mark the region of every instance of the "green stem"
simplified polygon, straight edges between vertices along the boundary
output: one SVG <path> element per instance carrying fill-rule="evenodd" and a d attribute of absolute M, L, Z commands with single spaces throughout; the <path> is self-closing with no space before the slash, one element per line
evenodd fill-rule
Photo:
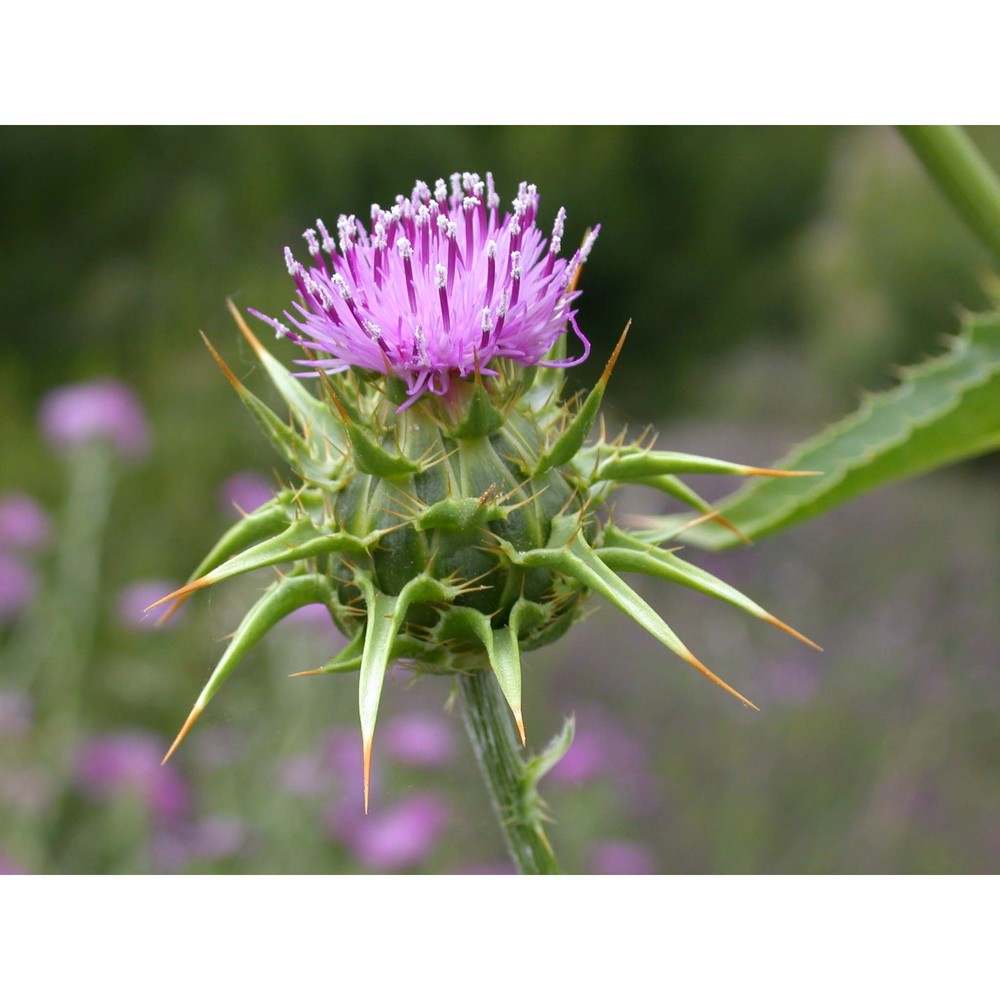
<path fill-rule="evenodd" d="M 963 129 L 955 126 L 897 126 L 900 132 L 953 207 L 983 243 L 1000 259 L 1000 181 L 991 166 L 980 153 Z"/>
<path fill-rule="evenodd" d="M 541 804 L 522 754 L 509 708 L 491 670 L 481 669 L 461 676 L 465 724 L 511 856 L 521 874 L 559 874 L 559 868 L 542 825 Z"/>

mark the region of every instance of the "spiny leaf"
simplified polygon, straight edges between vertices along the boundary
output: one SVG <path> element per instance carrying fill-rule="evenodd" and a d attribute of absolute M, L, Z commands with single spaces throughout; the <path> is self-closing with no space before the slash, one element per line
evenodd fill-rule
<path fill-rule="evenodd" d="M 188 718 L 163 760 L 168 760 L 183 740 L 197 719 L 231 672 L 264 635 L 279 621 L 298 608 L 313 603 L 325 603 L 333 599 L 333 592 L 328 580 L 319 574 L 285 576 L 270 586 L 246 614 L 197 700 Z"/>
<path fill-rule="evenodd" d="M 636 480 L 636 484 L 651 487 L 669 495 L 715 520 L 723 527 L 734 534 L 740 541 L 749 543 L 749 539 L 734 525 L 685 483 L 673 475 L 662 475 Z"/>
<path fill-rule="evenodd" d="M 649 450 L 613 458 L 601 464 L 596 478 L 621 482 L 636 482 L 656 476 L 690 473 L 737 475 L 744 476 L 785 477 L 814 476 L 819 473 L 815 470 L 789 470 L 767 469 L 714 459 L 707 457 L 678 452 Z"/>
<path fill-rule="evenodd" d="M 562 466 L 571 460 L 583 446 L 592 429 L 600 408 L 604 393 L 630 328 L 631 319 L 626 326 L 600 378 L 568 425 L 556 439 L 547 453 L 541 457 L 534 471 L 537 475 L 551 468 Z"/>
<path fill-rule="evenodd" d="M 316 527 L 308 516 L 300 516 L 282 533 L 264 541 L 229 559 L 206 574 L 156 602 L 152 607 L 186 596 L 194 591 L 219 582 L 263 567 L 306 559 L 336 551 L 363 553 L 375 543 L 387 530 L 375 531 L 362 538 L 343 532 L 329 532 Z"/>
<path fill-rule="evenodd" d="M 484 525 L 489 522 L 506 519 L 507 512 L 502 505 L 487 497 L 467 497 L 459 499 L 447 497 L 429 506 L 414 518 L 414 524 L 417 529 L 423 531 L 438 529 L 462 532 Z"/>
<path fill-rule="evenodd" d="M 400 454 L 394 454 L 375 441 L 372 436 L 353 421 L 348 420 L 345 426 L 353 454 L 355 466 L 359 471 L 379 477 L 390 478 L 403 476 L 420 470 L 420 465 Z"/>
<path fill-rule="evenodd" d="M 239 397 L 275 448 L 289 464 L 296 468 L 309 459 L 309 450 L 307 442 L 260 399 L 242 384 L 216 350 L 203 332 L 202 337 L 208 349 Z"/>
<path fill-rule="evenodd" d="M 776 532 L 882 486 L 996 449 L 1000 444 L 1000 313 L 966 316 L 960 337 L 952 339 L 946 353 L 903 371 L 899 384 L 891 390 L 867 397 L 855 413 L 795 448 L 782 463 L 782 467 L 819 469 L 825 473 L 821 478 L 773 481 L 750 484 L 720 504 L 720 510 L 752 539 Z M 723 549 L 734 543 L 717 525 L 704 524 L 686 534 L 685 540 L 709 549 Z"/>
<path fill-rule="evenodd" d="M 461 439 L 487 437 L 504 424 L 504 416 L 494 405 L 482 383 L 477 370 L 474 385 L 465 404 L 465 412 L 456 426 L 447 428 L 448 436 Z"/>
<path fill-rule="evenodd" d="M 526 742 L 521 703 L 521 673 L 518 637 L 525 616 L 534 619 L 533 609 L 538 607 L 520 598 L 512 609 L 508 626 L 494 630 L 489 617 L 472 609 L 460 609 L 468 616 L 467 620 L 482 643 L 499 686 L 512 712 L 522 743 Z"/>
<path fill-rule="evenodd" d="M 360 670 L 365 636 L 362 631 L 355 634 L 348 644 L 322 667 L 297 672 L 289 675 L 294 678 L 354 672 Z M 397 634 L 393 641 L 390 658 L 390 663 L 399 659 L 419 659 L 425 648 L 418 640 L 404 634 Z"/>
<path fill-rule="evenodd" d="M 534 787 L 565 755 L 571 747 L 575 734 L 575 717 L 569 716 L 564 721 L 562 728 L 558 734 L 552 738 L 544 750 L 540 754 L 530 758 L 526 763 L 526 779 Z"/>
<path fill-rule="evenodd" d="M 377 715 L 385 674 L 391 658 L 392 642 L 402 623 L 405 608 L 399 609 L 399 598 L 379 593 L 372 587 L 366 589 L 367 620 L 359 681 L 359 711 L 363 745 L 364 809 L 368 811 L 370 784 L 371 752 Z"/>
<path fill-rule="evenodd" d="M 611 541 L 612 545 L 598 549 L 597 554 L 607 567 L 617 572 L 637 572 L 674 582 L 727 602 L 756 617 L 773 625 L 816 649 L 821 649 L 818 645 L 768 612 L 736 589 L 708 572 L 685 561 L 673 553 L 637 541 L 621 531 L 610 527 L 605 533 L 605 541 Z"/>
<path fill-rule="evenodd" d="M 364 646 L 364 631 L 358 631 L 342 649 L 322 667 L 298 672 L 288 675 L 294 678 L 308 676 L 315 676 L 330 673 L 341 673 L 352 672 L 360 668 L 362 654 Z"/>
<path fill-rule="evenodd" d="M 283 491 L 279 495 L 243 517 L 227 530 L 190 576 L 188 583 L 195 581 L 219 566 L 235 554 L 264 539 L 276 536 L 288 527 L 291 521 L 287 505 L 292 495 L 291 491 Z"/>
<path fill-rule="evenodd" d="M 749 707 L 757 707 L 711 671 L 693 655 L 657 613 L 615 573 L 607 567 L 582 538 L 576 519 L 567 517 L 554 518 L 550 546 L 561 546 L 519 553 L 505 543 L 503 547 L 511 561 L 520 565 L 553 569 L 573 578 L 585 586 L 599 593 L 639 624 L 686 662 Z"/>
<path fill-rule="evenodd" d="M 455 590 L 423 573 L 405 585 L 397 597 L 380 593 L 366 574 L 357 574 L 356 581 L 365 597 L 367 617 L 359 681 L 359 710 L 363 744 L 363 769 L 365 810 L 367 814 L 369 800 L 371 753 L 376 720 L 385 673 L 393 657 L 393 642 L 403 622 L 409 605 L 415 601 L 447 600 Z"/>

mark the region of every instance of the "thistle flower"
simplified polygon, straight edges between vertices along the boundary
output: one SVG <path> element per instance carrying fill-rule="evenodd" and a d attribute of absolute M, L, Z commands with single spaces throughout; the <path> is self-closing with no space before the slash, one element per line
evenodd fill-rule
<path fill-rule="evenodd" d="M 176 771 L 159 767 L 158 739 L 151 734 L 135 731 L 119 731 L 90 739 L 80 747 L 76 764 L 76 782 L 83 792 L 96 799 L 106 799 L 127 791 L 139 795 L 153 817 L 166 820 L 176 819 L 187 811 L 190 799 L 189 789 Z"/>
<path fill-rule="evenodd" d="M 161 600 L 176 606 L 198 589 L 271 564 L 287 567 L 246 615 L 197 701 L 171 753 L 240 660 L 270 627 L 302 605 L 321 602 L 349 641 L 329 662 L 306 675 L 358 672 L 365 806 L 367 809 L 372 743 L 383 680 L 391 663 L 402 659 L 419 671 L 454 675 L 472 705 L 474 686 L 493 675 L 523 743 L 521 653 L 558 639 L 580 614 L 585 596 L 592 590 L 626 613 L 685 661 L 747 705 L 751 703 L 704 666 L 660 617 L 618 574 L 637 571 L 698 589 L 803 638 L 741 593 L 662 547 L 684 529 L 627 531 L 612 520 L 607 502 L 619 484 L 641 482 L 691 507 L 699 519 L 718 517 L 709 505 L 677 477 L 684 473 L 791 475 L 652 447 L 650 442 L 591 436 L 624 332 L 596 386 L 579 401 L 563 402 L 564 369 L 586 357 L 590 347 L 576 320 L 577 278 L 597 234 L 596 227 L 569 257 L 561 255 L 566 212 L 559 210 L 548 241 L 537 227 L 538 195 L 533 186 L 522 184 L 509 212 L 502 215 L 490 175 L 455 174 L 451 186 L 417 184 L 410 199 L 399 195 L 388 212 L 374 206 L 370 233 L 352 216 L 340 217 L 336 242 L 322 223 L 305 233 L 311 266 L 284 254 L 299 297 L 280 321 L 250 310 L 304 349 L 303 372 L 320 382 L 315 395 L 264 348 L 231 303 L 234 317 L 293 416 L 289 425 L 239 382 L 212 347 L 208 346 L 238 394 L 295 474 L 295 481 L 232 526 L 181 589 Z M 533 785 L 557 760 L 558 747 L 535 761 L 503 820 L 541 830 L 542 812 Z M 485 746 L 478 724 L 468 725 L 478 748 Z M 569 333 L 582 345 L 569 357 Z"/>
<path fill-rule="evenodd" d="M 118 453 L 127 458 L 140 458 L 149 450 L 149 433 L 145 415 L 133 392 L 124 384 L 114 380 L 106 379 L 62 386 L 51 391 L 42 400 L 39 418 L 43 435 L 58 448 L 73 448 L 95 439 L 108 440 Z"/>
<path fill-rule="evenodd" d="M 599 225 L 570 259 L 559 257 L 566 213 L 560 208 L 548 244 L 535 223 L 539 198 L 535 187 L 522 182 L 510 211 L 501 218 L 492 175 L 453 174 L 450 195 L 442 179 L 433 191 L 418 181 L 409 200 L 400 195 L 390 210 L 372 205 L 370 234 L 353 215 L 338 219 L 338 243 L 321 220 L 304 234 L 313 266 L 303 266 L 286 246 L 284 259 L 301 297 L 284 315 L 292 327 L 252 309 L 254 314 L 307 349 L 326 356 L 298 362 L 328 374 L 339 374 L 354 366 L 397 378 L 406 385 L 407 407 L 427 392 L 447 397 L 454 381 L 473 374 L 498 376 L 494 361 L 505 357 L 521 365 L 567 366 L 585 360 L 591 346 L 578 328 L 571 304 L 579 293 L 569 287 L 578 267 L 585 261 L 600 229 Z M 544 359 L 569 322 L 584 348 L 575 360 Z"/>
<path fill-rule="evenodd" d="M 39 504 L 29 494 L 18 491 L 8 491 L 0 495 L 0 550 L 13 549 L 22 551 L 38 549 L 48 544 L 52 531 L 49 516 Z"/>

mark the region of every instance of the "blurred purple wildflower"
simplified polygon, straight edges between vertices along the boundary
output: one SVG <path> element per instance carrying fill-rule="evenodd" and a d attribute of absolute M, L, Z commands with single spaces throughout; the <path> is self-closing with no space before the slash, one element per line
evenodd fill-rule
<path fill-rule="evenodd" d="M 215 815 L 189 825 L 172 825 L 155 832 L 152 840 L 151 853 L 153 864 L 157 870 L 169 872 L 181 871 L 195 864 L 213 862 L 239 854 L 247 845 L 249 838 L 246 825 L 240 819 Z"/>
<path fill-rule="evenodd" d="M 438 715 L 422 712 L 409 712 L 394 717 L 384 726 L 383 747 L 399 761 L 420 768 L 440 768 L 450 763 L 454 755 L 454 733 L 446 720 Z"/>
<path fill-rule="evenodd" d="M 575 737 L 569 749 L 548 775 L 548 780 L 553 784 L 578 785 L 603 777 L 612 778 L 615 784 L 627 797 L 632 808 L 641 812 L 651 808 L 654 797 L 653 781 L 649 772 L 647 754 L 641 743 L 619 722 L 599 707 L 585 707 L 576 713 Z"/>
<path fill-rule="evenodd" d="M 20 737 L 26 735 L 30 732 L 33 719 L 33 707 L 31 699 L 22 692 L 14 690 L 0 690 L 0 734 L 9 737 Z"/>
<path fill-rule="evenodd" d="M 149 432 L 145 416 L 134 393 L 123 383 L 108 379 L 63 386 L 49 392 L 43 399 L 40 411 L 40 424 L 45 437 L 55 446 L 73 448 L 94 439 L 102 438 L 110 441 L 121 455 L 132 458 L 142 457 L 149 449 Z"/>
<path fill-rule="evenodd" d="M 286 247 L 284 259 L 301 297 L 284 316 L 296 330 L 257 311 L 249 311 L 307 349 L 327 356 L 299 363 L 332 374 L 357 366 L 402 379 L 412 403 L 426 391 L 447 395 L 453 378 L 469 376 L 477 367 L 482 375 L 496 375 L 493 359 L 506 358 L 520 365 L 568 366 L 585 360 L 591 346 L 578 328 L 572 303 L 580 293 L 571 287 L 577 268 L 586 260 L 600 227 L 596 227 L 570 259 L 560 258 L 566 212 L 560 208 L 548 244 L 535 223 L 539 198 L 535 186 L 521 183 L 511 211 L 501 217 L 492 175 L 452 174 L 450 195 L 443 179 L 432 189 L 419 180 L 409 199 L 399 194 L 389 210 L 372 205 L 370 234 L 354 215 L 339 217 L 335 241 L 321 220 L 304 234 L 313 265 L 303 266 Z M 543 360 L 569 323 L 584 347 L 580 356 L 572 360 Z"/>
<path fill-rule="evenodd" d="M 39 504 L 28 494 L 20 491 L 10 491 L 0 495 L 0 549 L 9 548 L 28 550 L 42 548 L 51 536 L 51 524 L 49 516 Z"/>
<path fill-rule="evenodd" d="M 134 581 L 120 590 L 116 600 L 116 610 L 119 621 L 131 629 L 140 630 L 151 630 L 157 628 L 162 619 L 162 627 L 171 627 L 184 613 L 183 607 L 168 617 L 164 618 L 162 607 L 147 613 L 146 609 L 161 598 L 175 589 L 177 585 L 173 582 L 156 579 Z"/>
<path fill-rule="evenodd" d="M 431 794 L 417 794 L 409 797 L 356 824 L 344 840 L 359 862 L 368 868 L 383 871 L 393 871 L 412 867 L 425 860 L 432 852 L 448 820 L 448 810 L 439 798 Z"/>
<path fill-rule="evenodd" d="M 251 472 L 240 472 L 228 478 L 220 487 L 218 497 L 220 506 L 228 516 L 238 512 L 251 512 L 274 498 L 274 488 L 263 477 Z"/>
<path fill-rule="evenodd" d="M 0 625 L 14 620 L 31 604 L 38 590 L 38 580 L 34 569 L 12 554 L 0 552 Z"/>
<path fill-rule="evenodd" d="M 77 759 L 76 780 L 82 791 L 97 799 L 106 799 L 124 792 L 139 794 L 153 817 L 163 820 L 177 819 L 187 811 L 190 796 L 187 786 L 176 769 L 169 764 L 160 766 L 166 747 L 158 736 L 140 732 L 123 732 L 92 739 L 83 745 Z"/>
<path fill-rule="evenodd" d="M 609 841 L 594 845 L 591 854 L 592 869 L 595 874 L 608 875 L 643 875 L 656 873 L 656 864 L 651 852 L 641 845 L 635 843 L 618 841 Z"/>

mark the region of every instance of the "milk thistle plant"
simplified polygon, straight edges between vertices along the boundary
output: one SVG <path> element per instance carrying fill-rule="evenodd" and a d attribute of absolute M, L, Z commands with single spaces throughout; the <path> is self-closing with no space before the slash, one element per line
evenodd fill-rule
<path fill-rule="evenodd" d="M 653 608 L 622 579 L 620 573 L 642 573 L 703 592 L 816 645 L 725 582 L 681 558 L 671 546 L 682 533 L 702 533 L 718 547 L 744 538 L 739 529 L 679 478 L 690 473 L 770 477 L 810 486 L 782 508 L 788 522 L 823 496 L 825 477 L 790 480 L 844 463 L 844 448 L 814 449 L 815 463 L 776 470 L 655 448 L 652 439 L 608 435 L 599 416 L 600 404 L 628 331 L 627 325 L 595 386 L 577 398 L 565 393 L 565 370 L 587 358 L 592 346 L 578 323 L 579 277 L 601 227 L 588 231 L 577 250 L 564 254 L 566 213 L 560 208 L 548 236 L 538 225 L 539 192 L 524 182 L 505 212 L 491 177 L 465 172 L 398 196 L 388 210 L 372 205 L 370 224 L 341 215 L 333 235 L 321 221 L 305 232 L 305 263 L 286 247 L 285 262 L 298 296 L 280 318 L 248 311 L 302 351 L 294 375 L 265 348 L 232 302 L 233 316 L 291 414 L 286 421 L 238 381 L 212 346 L 208 347 L 247 408 L 294 473 L 294 480 L 227 531 L 182 588 L 158 602 L 174 608 L 202 588 L 269 565 L 285 567 L 240 623 L 167 756 L 172 754 L 232 670 L 269 629 L 302 605 L 322 603 L 348 642 L 312 675 L 357 673 L 366 811 L 379 700 L 386 672 L 397 660 L 420 672 L 450 675 L 460 692 L 467 728 L 512 857 L 522 873 L 557 872 L 537 784 L 573 739 L 571 721 L 539 756 L 525 756 L 527 726 L 522 711 L 521 654 L 559 639 L 579 616 L 590 591 L 604 598 L 657 638 L 667 649 L 751 709 L 757 707 L 703 664 Z M 686 505 L 691 513 L 635 527 L 615 516 L 609 501 L 622 484 L 642 484 Z M 861 442 L 870 467 L 873 449 Z"/>

